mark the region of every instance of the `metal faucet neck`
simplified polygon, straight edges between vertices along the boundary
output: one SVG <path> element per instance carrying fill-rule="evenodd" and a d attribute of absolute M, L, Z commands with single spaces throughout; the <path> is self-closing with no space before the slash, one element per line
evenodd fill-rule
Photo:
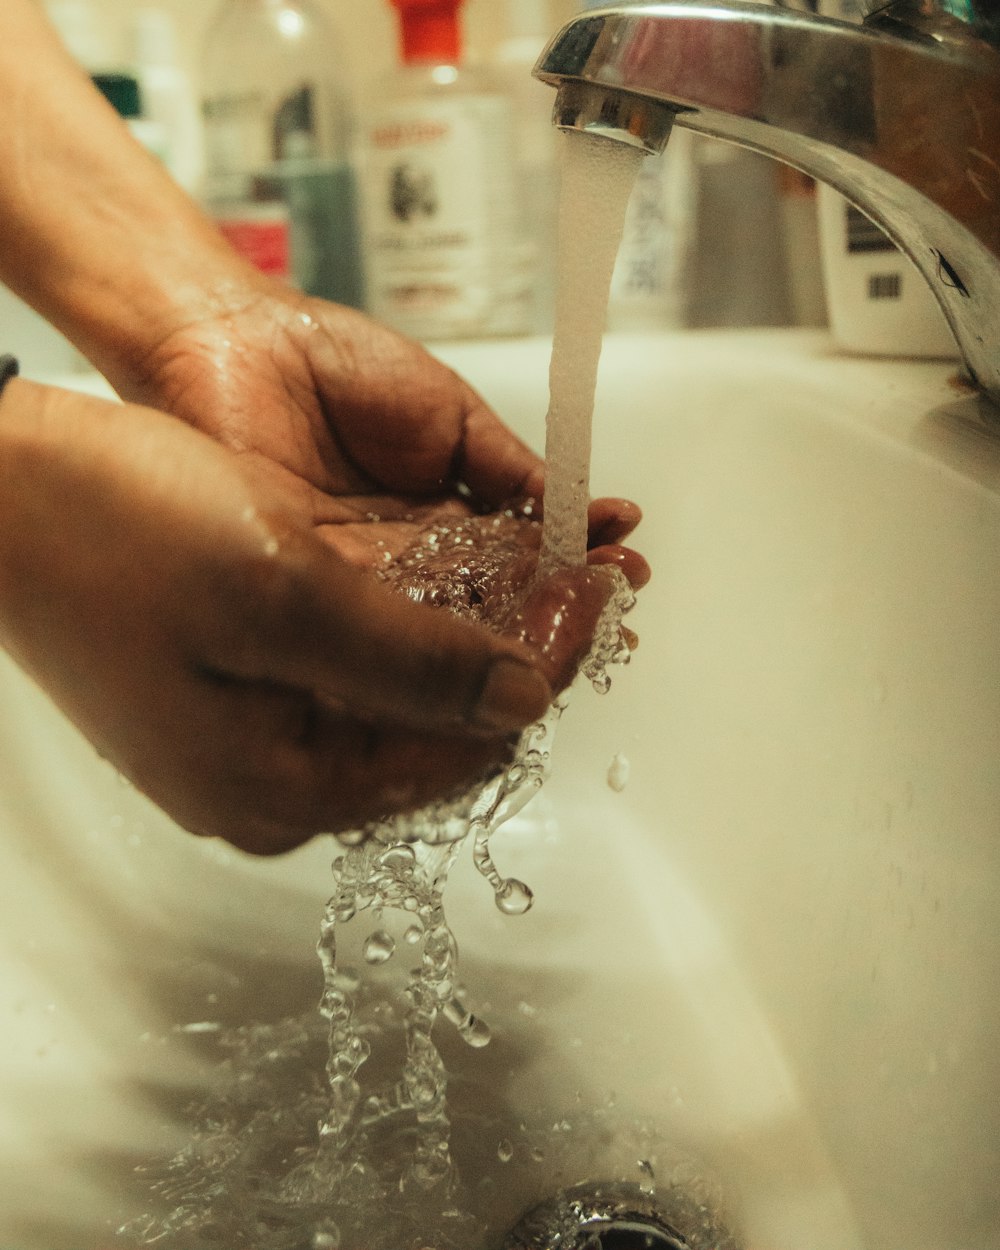
<path fill-rule="evenodd" d="M 601 9 L 579 16 L 554 37 L 535 69 L 536 76 L 558 87 L 555 124 L 657 151 L 675 123 L 770 155 L 834 186 L 878 224 L 917 265 L 934 292 L 953 331 L 970 374 L 995 403 L 1000 404 L 1000 48 L 984 36 L 996 28 L 998 0 L 898 0 L 873 12 L 859 25 L 768 5 L 707 0 L 674 0 L 664 3 Z M 969 22 L 952 16 L 953 7 L 970 16 Z"/>

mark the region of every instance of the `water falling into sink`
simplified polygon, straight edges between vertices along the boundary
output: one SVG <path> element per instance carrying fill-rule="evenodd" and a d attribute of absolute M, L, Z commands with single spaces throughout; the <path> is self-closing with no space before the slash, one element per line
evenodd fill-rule
<path fill-rule="evenodd" d="M 586 505 L 589 498 L 592 421 L 595 389 L 613 268 L 621 239 L 628 200 L 644 155 L 642 151 L 579 132 L 561 134 L 561 188 L 559 214 L 556 320 L 550 367 L 550 400 L 546 424 L 546 486 L 541 565 L 544 570 L 582 564 L 587 545 Z"/>
<path fill-rule="evenodd" d="M 440 1014 L 475 1051 L 491 1042 L 490 1025 L 467 1008 L 458 980 L 457 945 L 444 913 L 444 885 L 462 846 L 471 841 L 475 865 L 493 889 L 497 907 L 507 915 L 523 914 L 533 903 L 529 885 L 500 873 L 490 852 L 489 837 L 537 792 L 549 771 L 553 733 L 566 702 L 562 699 L 545 722 L 525 733 L 514 763 L 479 796 L 365 830 L 334 864 L 336 891 L 328 906 L 319 944 L 325 987 L 318 1016 L 238 1031 L 220 1039 L 229 1056 L 220 1090 L 201 1116 L 191 1148 L 157 1175 L 156 1188 L 173 1210 L 129 1225 L 126 1237 L 179 1250 L 206 1239 L 270 1250 L 354 1250 L 363 1234 L 366 1250 L 399 1250 L 427 1242 L 437 1250 L 486 1248 L 498 1238 L 482 1188 L 497 1170 L 527 1180 L 545 1159 L 550 1169 L 583 1167 L 603 1173 L 612 1140 L 620 1140 L 619 1158 L 653 1153 L 649 1127 L 618 1120 L 609 1108 L 579 1109 L 552 1128 L 524 1122 L 515 1130 L 487 1119 L 449 1092 L 445 1061 L 432 1031 Z M 544 571 L 582 563 L 586 558 L 591 419 L 609 287 L 627 201 L 643 154 L 587 135 L 564 136 L 557 326 L 552 353 L 546 451 L 546 491 L 540 562 Z M 384 574 L 414 597 L 450 602 L 452 571 L 438 560 L 443 549 L 458 546 L 488 553 L 506 540 L 493 521 L 473 520 L 433 527 Z M 601 624 L 585 673 L 603 690 L 608 663 L 623 657 L 618 624 L 634 598 L 623 580 Z M 340 953 L 344 931 L 368 917 L 372 924 L 359 949 L 366 971 L 360 976 Z M 459 1144 L 484 1128 L 498 1140 L 490 1162 L 463 1158 Z M 388 992 L 375 971 L 391 972 L 411 950 L 418 964 Z M 687 1244 L 696 1250 L 717 1246 L 719 1232 L 711 1222 Z"/>

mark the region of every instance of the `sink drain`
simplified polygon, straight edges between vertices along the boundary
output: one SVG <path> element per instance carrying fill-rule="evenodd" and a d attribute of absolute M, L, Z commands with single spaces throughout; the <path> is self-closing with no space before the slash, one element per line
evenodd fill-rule
<path fill-rule="evenodd" d="M 689 1243 L 656 1209 L 654 1197 L 635 1185 L 618 1182 L 577 1186 L 532 1209 L 511 1232 L 503 1244 L 503 1250 L 689 1250 Z"/>

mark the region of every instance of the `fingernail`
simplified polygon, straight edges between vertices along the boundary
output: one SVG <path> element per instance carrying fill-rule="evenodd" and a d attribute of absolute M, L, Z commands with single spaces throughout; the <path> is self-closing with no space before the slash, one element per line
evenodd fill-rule
<path fill-rule="evenodd" d="M 530 665 L 513 657 L 503 656 L 493 662 L 473 714 L 473 722 L 482 728 L 499 732 L 506 732 L 520 729 L 542 716 L 552 700 L 552 691 L 542 674 Z"/>

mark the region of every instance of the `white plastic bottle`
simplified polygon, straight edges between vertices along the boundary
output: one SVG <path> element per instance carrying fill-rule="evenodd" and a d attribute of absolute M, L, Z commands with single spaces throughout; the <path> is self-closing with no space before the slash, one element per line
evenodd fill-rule
<path fill-rule="evenodd" d="M 279 276 L 287 274 L 306 292 L 359 307 L 363 300 L 354 175 L 350 164 L 351 118 L 343 74 L 336 61 L 337 41 L 320 7 L 312 0 L 224 0 L 207 33 L 202 69 L 206 172 L 203 197 L 229 240 L 261 269 Z"/>
<path fill-rule="evenodd" d="M 820 182 L 817 189 L 820 246 L 829 325 L 834 342 L 844 350 L 863 355 L 956 358 L 959 353 L 953 336 L 929 285 L 911 261 L 891 242 L 881 229 L 832 188 Z M 849 21 L 858 20 L 858 0 L 817 0 L 821 15 Z"/>
<path fill-rule="evenodd" d="M 923 358 L 957 358 L 958 348 L 943 313 L 927 283 L 914 264 L 871 221 L 832 188 L 821 184 L 818 189 L 819 226 L 828 313 L 832 335 L 838 347 L 857 354 Z"/>
<path fill-rule="evenodd" d="M 376 316 L 412 336 L 428 340 L 527 333 L 531 327 L 531 293 L 524 264 L 518 263 L 520 203 L 517 195 L 513 145 L 513 108 L 503 89 L 485 73 L 461 65 L 460 0 L 391 0 L 400 17 L 402 66 L 378 84 L 364 113 L 360 142 L 369 308 Z"/>
<path fill-rule="evenodd" d="M 178 183 L 191 194 L 199 189 L 203 172 L 203 147 L 200 111 L 192 83 L 178 60 L 175 28 L 170 14 L 163 9 L 139 8 L 134 14 L 132 31 L 134 46 L 133 61 L 142 93 L 143 110 L 146 117 L 161 127 L 165 137 L 165 164 Z"/>

